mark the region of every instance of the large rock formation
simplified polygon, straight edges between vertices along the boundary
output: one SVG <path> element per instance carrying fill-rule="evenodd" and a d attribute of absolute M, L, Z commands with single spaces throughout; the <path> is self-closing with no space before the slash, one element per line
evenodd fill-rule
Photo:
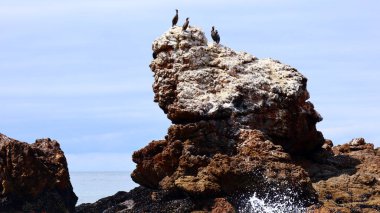
<path fill-rule="evenodd" d="M 316 123 L 322 119 L 308 100 L 309 96 L 306 86 L 307 79 L 295 69 L 272 59 L 259 59 L 247 53 L 238 53 L 222 45 L 208 44 L 205 35 L 199 28 L 189 27 L 184 33 L 180 27 L 174 27 L 153 42 L 153 60 L 150 65 L 154 75 L 153 89 L 155 94 L 155 100 L 173 123 L 170 127 L 164 140 L 153 141 L 143 148 L 133 154 L 133 160 L 137 165 L 132 174 L 133 180 L 142 185 L 128 193 L 121 192 L 113 196 L 105 198 L 93 204 L 83 204 L 77 208 L 78 212 L 190 212 L 194 211 L 209 212 L 259 212 L 268 205 L 275 210 L 280 206 L 282 212 L 347 212 L 352 207 L 359 211 L 369 212 L 379 210 L 379 150 L 361 140 L 355 140 L 347 145 L 332 147 L 332 142 L 324 139 L 321 133 L 316 130 Z"/>
<path fill-rule="evenodd" d="M 238 53 L 224 46 L 212 44 L 208 45 L 203 32 L 195 27 L 189 28 L 187 32 L 183 32 L 180 27 L 174 27 L 152 43 L 155 58 L 150 65 L 154 75 L 154 86 L 155 100 L 174 123 L 169 129 L 165 140 L 153 141 L 146 147 L 132 154 L 137 167 L 132 176 L 133 180 L 145 187 L 182 192 L 195 198 L 234 195 L 247 195 L 253 192 L 263 196 L 274 187 L 278 193 L 286 193 L 290 187 L 294 195 L 306 205 L 316 201 L 316 195 L 309 178 L 303 168 L 294 164 L 290 154 L 306 153 L 311 152 L 321 147 L 324 141 L 322 134 L 316 130 L 315 124 L 322 119 L 307 100 L 309 95 L 306 89 L 307 79 L 294 68 L 271 59 L 259 59 L 247 53 Z"/>
<path fill-rule="evenodd" d="M 71 184 L 65 156 L 57 141 L 49 139 L 38 139 L 34 144 L 29 144 L 15 140 L 0 134 L 0 178 L 1 184 L 0 188 L 1 192 L 0 197 L 0 212 L 55 212 L 59 213 L 74 212 L 77 199 Z"/>

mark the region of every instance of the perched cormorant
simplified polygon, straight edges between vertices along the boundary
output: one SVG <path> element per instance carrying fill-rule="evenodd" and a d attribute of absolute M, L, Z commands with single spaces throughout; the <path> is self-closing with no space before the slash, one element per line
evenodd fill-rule
<path fill-rule="evenodd" d="M 215 41 L 218 45 L 220 41 L 220 37 L 217 30 L 215 32 Z"/>
<path fill-rule="evenodd" d="M 172 27 L 176 25 L 178 21 L 178 9 L 176 9 L 176 15 L 173 17 L 172 22 Z"/>
<path fill-rule="evenodd" d="M 186 18 L 186 20 L 184 24 L 183 25 L 182 30 L 185 31 L 186 31 L 187 27 L 188 29 L 189 23 L 189 18 Z"/>
<path fill-rule="evenodd" d="M 211 35 L 211 36 L 214 42 L 215 41 L 216 43 L 216 34 L 214 26 L 212 26 Z"/>

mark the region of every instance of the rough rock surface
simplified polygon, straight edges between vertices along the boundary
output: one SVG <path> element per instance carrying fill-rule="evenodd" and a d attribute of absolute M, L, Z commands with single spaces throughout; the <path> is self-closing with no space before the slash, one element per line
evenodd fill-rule
<path fill-rule="evenodd" d="M 325 149 L 315 153 L 311 160 L 302 159 L 301 164 L 308 172 L 313 182 L 313 186 L 317 191 L 321 205 L 312 207 L 324 212 L 340 212 L 344 213 L 357 212 L 380 212 L 380 148 L 374 149 L 373 144 L 366 143 L 363 138 L 357 138 L 346 144 L 333 147 L 328 143 L 324 147 Z"/>
<path fill-rule="evenodd" d="M 364 139 L 355 139 L 349 143 L 333 147 L 331 141 L 327 141 L 323 148 L 307 158 L 302 157 L 298 159 L 296 164 L 303 167 L 311 178 L 313 185 L 317 192 L 319 202 L 305 209 L 298 209 L 298 211 L 283 211 L 289 212 L 328 213 L 352 213 L 356 212 L 369 213 L 373 213 L 380 212 L 380 148 L 374 149 L 372 144 L 365 143 Z M 210 212 L 215 213 L 220 212 L 227 213 L 232 213 L 238 211 L 244 213 L 253 212 L 243 208 L 247 201 L 246 199 L 239 200 L 240 197 L 231 196 L 206 199 L 202 202 L 184 193 L 177 191 L 171 191 L 152 189 L 142 187 L 138 187 L 128 192 L 120 192 L 114 195 L 100 200 L 92 204 L 83 204 L 77 207 L 77 212 L 82 213 L 103 212 L 107 213 L 114 212 L 163 212 Z"/>
<path fill-rule="evenodd" d="M 168 134 L 178 139 L 174 140 L 168 137 L 167 141 L 154 141 L 142 150 L 134 153 L 133 158 L 138 166 L 131 176 L 135 181 L 146 187 L 169 190 L 180 190 L 194 197 L 225 195 L 232 195 L 238 193 L 244 194 L 253 191 L 260 194 L 268 193 L 267 189 L 275 187 L 279 193 L 291 188 L 295 190 L 299 199 L 314 200 L 314 190 L 306 173 L 301 167 L 294 164 L 289 154 L 283 151 L 281 146 L 273 144 L 260 130 L 241 130 L 235 141 L 235 148 L 222 146 L 229 141 L 217 137 L 217 126 L 211 126 L 210 122 L 200 122 L 194 127 L 194 132 L 190 131 L 189 127 L 180 125 L 172 126 Z M 188 138 L 181 142 L 178 137 Z"/>
<path fill-rule="evenodd" d="M 70 182 L 66 159 L 57 141 L 49 139 L 38 139 L 34 144 L 29 144 L 12 139 L 4 135 L 0 134 L 0 178 L 1 184 L 0 188 L 1 192 L 0 199 L 0 212 L 63 212 L 74 212 L 77 199 Z"/>

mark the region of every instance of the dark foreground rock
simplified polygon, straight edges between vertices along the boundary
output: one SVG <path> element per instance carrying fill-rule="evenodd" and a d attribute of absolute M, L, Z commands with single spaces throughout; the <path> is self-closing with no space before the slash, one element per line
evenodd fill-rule
<path fill-rule="evenodd" d="M 143 212 L 160 213 L 168 212 L 179 213 L 183 213 L 195 211 L 205 212 L 209 209 L 215 213 L 223 213 L 235 212 L 235 209 L 226 198 L 213 198 L 215 199 L 205 198 L 202 200 L 198 200 L 184 194 L 179 191 L 175 192 L 174 191 L 158 190 L 151 189 L 140 186 L 128 192 L 119 192 L 114 195 L 99 200 L 92 204 L 82 204 L 76 207 L 76 213 L 99 213 L 97 212 L 109 213 L 121 212 L 126 213 L 139 213 Z"/>
<path fill-rule="evenodd" d="M 194 204 L 190 201 L 188 197 L 177 193 L 173 193 L 169 194 L 167 191 L 155 190 L 150 189 L 142 187 L 138 187 L 128 192 L 119 192 L 112 196 L 104 198 L 92 204 L 85 204 L 79 205 L 76 209 L 76 213 L 95 213 L 102 212 L 106 213 L 121 212 L 186 212 L 190 211 L 194 208 Z"/>
<path fill-rule="evenodd" d="M 34 144 L 29 144 L 15 140 L 0 134 L 0 178 L 1 184 L 0 188 L 1 192 L 0 199 L 0 212 L 53 212 L 62 213 L 75 211 L 75 205 L 77 201 L 77 197 L 74 192 L 71 184 L 65 156 L 57 141 L 49 139 L 38 139 Z"/>

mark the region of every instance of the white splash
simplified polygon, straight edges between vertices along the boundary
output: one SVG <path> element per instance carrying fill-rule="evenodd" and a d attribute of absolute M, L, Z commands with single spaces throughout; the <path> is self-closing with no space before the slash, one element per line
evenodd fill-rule
<path fill-rule="evenodd" d="M 255 192 L 249 199 L 246 204 L 243 208 L 238 211 L 244 213 L 290 213 L 288 212 L 295 213 L 306 213 L 306 208 L 302 206 L 302 202 L 296 200 L 293 192 L 289 189 L 284 193 L 269 193 L 263 198 L 259 198 Z"/>

